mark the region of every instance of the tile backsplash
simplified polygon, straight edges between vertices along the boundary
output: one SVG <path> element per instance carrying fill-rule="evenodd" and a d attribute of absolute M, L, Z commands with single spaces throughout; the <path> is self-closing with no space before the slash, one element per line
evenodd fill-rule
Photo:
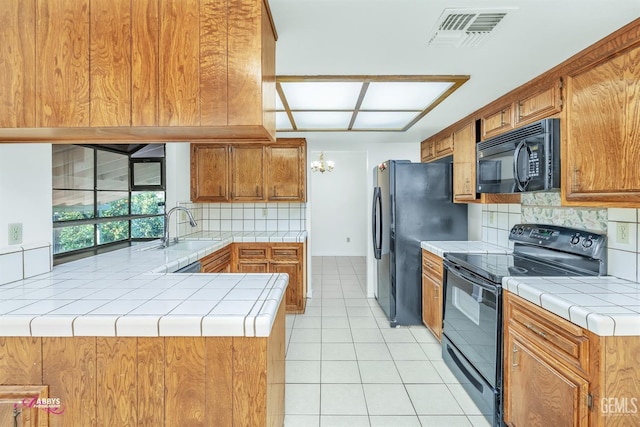
<path fill-rule="evenodd" d="M 9 246 L 4 248 L 0 248 L 0 285 L 1 285 L 28 278 L 52 271 L 52 261 L 51 246 L 49 242 L 39 243 Z"/>
<path fill-rule="evenodd" d="M 510 228 L 517 223 L 528 223 L 551 224 L 594 231 L 607 234 L 607 244 L 608 274 L 634 281 L 640 281 L 640 248 L 637 244 L 640 240 L 640 228 L 638 224 L 640 217 L 640 209 L 613 208 L 571 207 L 561 206 L 560 193 L 556 192 L 523 193 L 521 204 L 488 204 L 482 206 L 482 240 L 491 243 L 506 247 L 514 246 L 508 240 Z M 618 230 L 622 231 L 627 230 L 626 235 L 618 236 Z"/>
<path fill-rule="evenodd" d="M 199 225 L 194 228 L 190 227 L 186 216 L 180 217 L 178 222 L 179 232 L 182 236 L 202 231 L 231 231 L 242 232 L 265 231 L 306 231 L 306 203 L 300 203 L 199 203 L 185 202 L 178 204 L 191 210 Z"/>

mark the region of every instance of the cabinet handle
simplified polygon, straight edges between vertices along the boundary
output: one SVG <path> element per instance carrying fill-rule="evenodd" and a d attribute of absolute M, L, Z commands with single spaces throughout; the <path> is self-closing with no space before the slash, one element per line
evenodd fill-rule
<path fill-rule="evenodd" d="M 502 110 L 501 113 L 501 123 L 500 127 L 503 127 L 504 125 L 504 110 Z"/>
<path fill-rule="evenodd" d="M 256 190 L 255 195 L 258 196 L 259 196 L 259 186 L 256 186 Z"/>
<path fill-rule="evenodd" d="M 276 197 L 276 186 L 274 186 L 273 189 L 273 196 Z"/>
<path fill-rule="evenodd" d="M 544 339 L 546 339 L 546 334 L 543 332 L 537 329 L 537 328 L 530 324 L 526 324 L 526 327 L 530 330 L 538 335 Z"/>
<path fill-rule="evenodd" d="M 517 354 L 518 350 L 516 346 L 514 344 L 512 351 L 512 367 L 517 367 L 519 366 L 517 362 Z"/>
<path fill-rule="evenodd" d="M 572 191 L 578 191 L 580 187 L 579 184 L 579 180 L 580 170 L 575 167 L 573 169 L 573 174 Z"/>
<path fill-rule="evenodd" d="M 435 290 L 434 297 L 435 300 L 438 300 L 439 299 L 439 295 L 437 290 Z"/>
<path fill-rule="evenodd" d="M 223 193 L 222 191 L 222 187 L 220 184 L 219 189 L 219 194 L 221 197 Z"/>

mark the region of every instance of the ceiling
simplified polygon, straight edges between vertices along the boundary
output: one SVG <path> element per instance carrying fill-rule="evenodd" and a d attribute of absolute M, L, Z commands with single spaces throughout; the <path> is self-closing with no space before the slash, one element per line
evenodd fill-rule
<path fill-rule="evenodd" d="M 345 144 L 358 141 L 383 143 L 404 142 L 419 142 L 554 66 L 640 16 L 640 0 L 324 0 L 269 0 L 279 38 L 276 49 L 277 76 L 384 75 L 469 75 L 471 79 L 405 132 L 280 132 L 279 137 L 306 137 L 309 142 L 339 141 Z M 430 46 L 428 42 L 442 13 L 449 9 L 469 8 L 475 10 L 507 9 L 507 15 L 477 47 Z"/>

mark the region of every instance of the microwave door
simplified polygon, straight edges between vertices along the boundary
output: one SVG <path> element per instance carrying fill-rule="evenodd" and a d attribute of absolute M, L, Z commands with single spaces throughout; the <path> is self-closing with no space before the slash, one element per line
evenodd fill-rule
<path fill-rule="evenodd" d="M 531 152 L 526 140 L 524 140 L 519 143 L 514 152 L 513 159 L 513 164 L 514 184 L 520 192 L 525 192 L 530 181 L 529 168 Z"/>

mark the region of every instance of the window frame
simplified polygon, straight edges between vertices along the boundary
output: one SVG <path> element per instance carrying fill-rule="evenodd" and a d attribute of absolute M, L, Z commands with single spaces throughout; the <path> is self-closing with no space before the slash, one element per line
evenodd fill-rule
<path fill-rule="evenodd" d="M 136 152 L 128 153 L 97 145 L 73 144 L 80 147 L 93 150 L 93 189 L 60 188 L 52 187 L 52 192 L 57 190 L 68 191 L 80 191 L 92 193 L 93 203 L 93 217 L 73 220 L 56 220 L 52 218 L 53 230 L 80 225 L 93 225 L 93 246 L 53 254 L 54 265 L 129 246 L 134 242 L 155 240 L 161 237 L 132 237 L 132 221 L 147 218 L 162 218 L 164 228 L 164 216 L 166 212 L 166 168 L 165 157 L 154 157 L 135 158 L 131 156 Z M 98 189 L 98 151 L 106 151 L 122 155 L 127 158 L 128 166 L 127 190 L 118 190 Z M 100 192 L 126 193 L 128 214 L 105 217 L 100 215 L 98 201 Z M 158 204 L 160 213 L 152 214 L 132 214 L 132 199 L 135 193 L 162 192 L 165 200 Z M 150 163 L 160 163 L 161 185 L 155 185 L 133 186 L 133 173 L 134 163 Z M 128 221 L 128 234 L 125 239 L 99 244 L 98 239 L 99 224 L 117 222 L 119 221 Z M 56 245 L 54 236 L 52 236 L 54 248 Z"/>

